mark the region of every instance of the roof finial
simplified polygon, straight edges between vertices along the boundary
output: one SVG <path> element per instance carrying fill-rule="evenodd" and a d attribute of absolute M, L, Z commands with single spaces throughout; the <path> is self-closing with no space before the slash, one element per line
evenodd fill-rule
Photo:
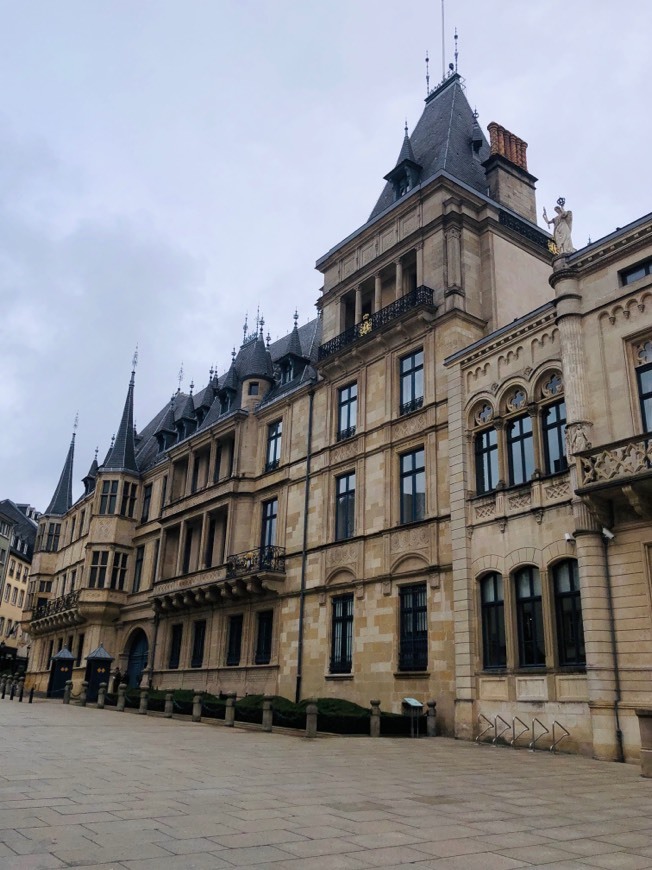
<path fill-rule="evenodd" d="M 260 317 L 259 305 L 257 305 L 256 318 L 256 332 L 258 331 L 259 323 L 259 315 Z"/>
<path fill-rule="evenodd" d="M 456 74 L 458 71 L 458 39 L 457 28 L 455 28 L 454 35 L 454 55 L 455 65 L 454 69 Z"/>
<path fill-rule="evenodd" d="M 231 354 L 232 360 L 232 364 L 235 360 L 236 356 L 236 353 L 235 346 L 232 350 Z"/>
<path fill-rule="evenodd" d="M 264 320 L 263 316 L 261 314 L 259 322 L 259 333 L 262 340 L 263 334 L 263 329 L 265 321 Z"/>
<path fill-rule="evenodd" d="M 77 411 L 75 415 L 73 427 L 73 439 L 75 438 L 76 432 L 78 428 L 79 420 L 79 412 Z"/>
<path fill-rule="evenodd" d="M 266 346 L 268 351 L 271 343 L 271 336 L 268 329 L 268 332 L 266 338 Z"/>
<path fill-rule="evenodd" d="M 115 433 L 114 433 L 111 438 L 110 448 L 113 449 L 115 442 Z"/>
<path fill-rule="evenodd" d="M 214 375 L 214 371 L 213 366 L 212 364 L 209 371 L 209 380 L 213 381 L 212 380 Z"/>
<path fill-rule="evenodd" d="M 445 0 L 441 0 L 441 37 L 442 49 L 441 53 L 442 67 L 442 82 L 444 81 L 446 76 L 445 57 Z"/>
<path fill-rule="evenodd" d="M 248 311 L 245 315 L 245 319 L 243 327 L 243 345 L 245 341 L 246 341 L 248 328 Z"/>
<path fill-rule="evenodd" d="M 178 375 L 178 386 L 177 393 L 180 393 L 181 389 L 181 385 L 183 381 L 184 375 L 183 362 L 182 360 Z"/>
<path fill-rule="evenodd" d="M 294 322 L 295 327 L 297 327 L 299 317 L 298 312 L 298 311 L 295 307 L 295 311 L 293 316 Z"/>
<path fill-rule="evenodd" d="M 96 446 L 95 451 L 95 461 L 97 461 L 98 454 L 99 450 L 99 448 L 100 447 Z"/>
<path fill-rule="evenodd" d="M 194 387 L 194 380 L 192 380 L 190 384 L 190 393 L 191 397 L 193 395 Z"/>
<path fill-rule="evenodd" d="M 135 371 L 137 367 L 138 361 L 138 344 L 137 342 L 136 346 L 132 360 L 132 374 L 135 374 Z"/>
<path fill-rule="evenodd" d="M 404 131 L 406 138 L 408 135 L 408 125 L 407 118 L 405 118 Z"/>
<path fill-rule="evenodd" d="M 426 48 L 426 55 L 425 59 L 426 69 L 426 95 L 429 96 L 430 92 L 430 87 L 429 64 L 429 52 Z"/>

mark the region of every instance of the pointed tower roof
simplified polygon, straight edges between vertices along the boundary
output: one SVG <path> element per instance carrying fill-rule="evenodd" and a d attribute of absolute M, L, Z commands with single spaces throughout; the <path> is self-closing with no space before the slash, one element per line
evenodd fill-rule
<path fill-rule="evenodd" d="M 98 470 L 97 453 L 97 449 L 96 447 L 95 456 L 87 474 L 82 480 L 84 484 L 86 493 L 90 492 L 94 486 Z"/>
<path fill-rule="evenodd" d="M 72 505 L 72 485 L 75 433 L 73 432 L 71 441 L 62 472 L 53 496 L 45 512 L 46 515 L 64 515 Z"/>
<path fill-rule="evenodd" d="M 163 433 L 168 433 L 176 435 L 175 419 L 174 406 L 175 398 L 173 395 L 168 406 L 165 414 L 161 420 L 155 431 L 156 435 Z"/>
<path fill-rule="evenodd" d="M 462 79 L 458 73 L 453 73 L 427 97 L 424 110 L 408 142 L 404 141 L 398 161 L 414 161 L 421 169 L 420 181 L 424 181 L 440 171 L 444 171 L 482 193 L 486 193 L 488 184 L 482 162 L 489 157 L 490 149 L 486 137 L 482 133 L 462 88 Z M 370 220 L 376 217 L 396 201 L 394 186 L 389 179 L 370 216 Z M 482 138 L 478 142 L 478 132 Z"/>
<path fill-rule="evenodd" d="M 286 350 L 284 355 L 289 356 L 291 355 L 298 358 L 304 358 L 298 328 L 298 313 L 295 311 L 294 320 L 294 326 L 290 334 Z"/>
<path fill-rule="evenodd" d="M 415 164 L 417 163 L 414 154 L 410 138 L 408 132 L 407 125 L 406 123 L 404 138 L 401 149 L 395 166 L 398 166 L 405 161 L 410 161 Z"/>
<path fill-rule="evenodd" d="M 113 446 L 108 455 L 102 468 L 103 471 L 125 471 L 135 473 L 139 472 L 136 456 L 133 416 L 133 402 L 135 378 L 135 370 L 132 370 L 127 396 L 122 416 Z"/>
<path fill-rule="evenodd" d="M 260 377 L 268 380 L 273 383 L 274 379 L 273 365 L 271 356 L 266 346 L 261 328 L 261 330 L 255 341 L 252 341 L 246 344 L 241 348 L 236 360 L 236 367 L 241 380 L 254 377 Z"/>

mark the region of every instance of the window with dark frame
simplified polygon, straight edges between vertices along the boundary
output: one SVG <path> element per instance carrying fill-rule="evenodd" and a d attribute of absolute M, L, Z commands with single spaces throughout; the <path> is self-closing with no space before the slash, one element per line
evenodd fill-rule
<path fill-rule="evenodd" d="M 340 441 L 353 437 L 356 433 L 357 419 L 357 382 L 338 389 L 338 419 L 337 440 Z"/>
<path fill-rule="evenodd" d="M 276 530 L 278 510 L 278 498 L 273 499 L 263 502 L 262 507 L 261 548 L 271 547 L 276 545 Z"/>
<path fill-rule="evenodd" d="M 59 547 L 59 543 L 61 528 L 61 523 L 49 523 L 48 526 L 46 546 L 46 552 L 57 552 Z"/>
<path fill-rule="evenodd" d="M 257 629 L 256 644 L 254 662 L 258 665 L 268 664 L 271 660 L 272 646 L 273 611 L 271 610 L 257 612 Z"/>
<path fill-rule="evenodd" d="M 128 559 L 128 554 L 125 553 L 115 552 L 113 557 L 113 561 L 110 588 L 113 589 L 122 591 L 125 587 L 125 580 L 127 571 Z"/>
<path fill-rule="evenodd" d="M 506 646 L 503 579 L 500 574 L 494 572 L 482 578 L 480 582 L 482 632 L 483 650 L 483 666 L 485 670 L 505 668 L 507 663 L 506 654 Z"/>
<path fill-rule="evenodd" d="M 564 399 L 543 407 L 542 416 L 542 430 L 544 449 L 545 470 L 548 475 L 564 471 L 568 468 L 568 463 L 565 450 L 566 414 L 566 408 Z"/>
<path fill-rule="evenodd" d="M 427 669 L 428 655 L 427 604 L 427 587 L 425 583 L 401 587 L 399 591 L 400 613 L 400 632 L 399 671 L 422 671 Z"/>
<path fill-rule="evenodd" d="M 187 526 L 186 529 L 185 539 L 182 564 L 182 573 L 187 575 L 190 571 L 190 567 L 194 534 L 194 530 L 192 526 Z"/>
<path fill-rule="evenodd" d="M 77 648 L 77 654 L 75 662 L 75 666 L 80 666 L 82 662 L 83 653 L 85 638 L 85 633 L 81 633 L 78 637 Z"/>
<path fill-rule="evenodd" d="M 137 547 L 135 556 L 134 569 L 134 574 L 132 590 L 133 594 L 139 592 L 141 587 L 144 558 L 145 548 L 143 545 Z"/>
<path fill-rule="evenodd" d="M 331 644 L 330 673 L 337 674 L 350 673 L 352 669 L 353 617 L 353 602 L 355 596 L 351 593 L 334 597 L 332 601 L 332 625 Z"/>
<path fill-rule="evenodd" d="M 541 583 L 540 573 L 535 566 L 526 566 L 514 572 L 513 579 L 516 595 L 516 610 L 519 654 L 518 663 L 520 668 L 540 667 L 545 666 L 545 648 L 543 622 Z"/>
<path fill-rule="evenodd" d="M 534 470 L 534 460 L 533 437 L 532 418 L 528 413 L 513 419 L 509 420 L 506 426 L 509 484 L 514 485 L 525 484 L 531 480 Z"/>
<path fill-rule="evenodd" d="M 420 448 L 400 456 L 400 522 L 404 524 L 418 521 L 425 518 L 425 468 L 424 449 Z"/>
<path fill-rule="evenodd" d="M 183 632 L 183 626 L 180 622 L 171 626 L 171 631 L 170 646 L 168 662 L 168 669 L 179 669 L 182 642 Z"/>
<path fill-rule="evenodd" d="M 152 586 L 156 582 L 157 576 L 158 565 L 160 549 L 160 539 L 156 539 L 155 544 L 154 554 L 154 558 L 152 562 L 152 576 L 151 574 Z"/>
<path fill-rule="evenodd" d="M 107 570 L 109 555 L 109 551 L 103 550 L 95 550 L 92 554 L 91 565 L 89 579 L 89 588 L 95 588 L 102 589 L 105 587 Z"/>
<path fill-rule="evenodd" d="M 137 491 L 137 484 L 126 481 L 123 484 L 121 506 L 120 511 L 120 515 L 131 518 L 133 518 L 135 510 Z"/>
<path fill-rule="evenodd" d="M 195 453 L 192 458 L 193 465 L 192 469 L 191 482 L 191 493 L 196 493 L 198 488 L 199 474 L 201 461 L 200 457 Z"/>
<path fill-rule="evenodd" d="M 586 660 L 578 566 L 576 560 L 565 560 L 553 566 L 552 572 L 554 585 L 558 662 L 561 667 L 572 667 L 585 668 Z"/>
<path fill-rule="evenodd" d="M 162 479 L 161 493 L 159 514 L 162 514 L 166 503 L 167 485 L 168 480 L 168 476 L 166 474 Z"/>
<path fill-rule="evenodd" d="M 144 487 L 143 492 L 143 499 L 141 517 L 141 523 L 144 523 L 148 521 L 149 517 L 151 503 L 152 491 L 152 484 L 149 484 Z"/>
<path fill-rule="evenodd" d="M 215 453 L 215 461 L 213 473 L 213 483 L 218 483 L 220 479 L 221 464 L 222 458 L 222 446 L 219 441 L 216 446 Z"/>
<path fill-rule="evenodd" d="M 620 272 L 622 284 L 627 285 L 635 282 L 646 276 L 652 274 L 652 259 Z"/>
<path fill-rule="evenodd" d="M 335 529 L 335 539 L 339 541 L 348 539 L 354 535 L 355 525 L 355 472 L 351 472 L 336 478 L 336 506 Z"/>
<path fill-rule="evenodd" d="M 643 431 L 647 433 L 652 431 L 652 362 L 639 366 L 636 370 L 637 382 L 640 408 L 643 427 Z"/>
<path fill-rule="evenodd" d="M 236 666 L 240 664 L 242 640 L 243 618 L 243 614 L 236 614 L 229 617 L 229 624 L 226 663 L 227 666 Z"/>
<path fill-rule="evenodd" d="M 400 414 L 402 415 L 410 413 L 422 407 L 424 391 L 423 366 L 423 350 L 420 349 L 400 359 Z"/>
<path fill-rule="evenodd" d="M 280 462 L 282 439 L 282 420 L 278 420 L 268 426 L 267 431 L 266 461 L 265 466 L 265 471 L 268 472 L 277 468 Z"/>
<path fill-rule="evenodd" d="M 497 431 L 493 427 L 477 433 L 474 439 L 475 467 L 476 479 L 476 493 L 480 495 L 493 491 L 498 483 L 498 454 Z"/>
<path fill-rule="evenodd" d="M 206 620 L 198 620 L 193 623 L 193 639 L 191 661 L 191 668 L 199 668 L 203 665 L 206 628 Z"/>
<path fill-rule="evenodd" d="M 118 480 L 104 480 L 102 483 L 102 487 L 100 501 L 99 513 L 104 515 L 115 513 L 118 488 Z"/>
<path fill-rule="evenodd" d="M 248 395 L 253 396 L 257 396 L 259 393 L 259 382 L 250 382 L 248 388 Z"/>

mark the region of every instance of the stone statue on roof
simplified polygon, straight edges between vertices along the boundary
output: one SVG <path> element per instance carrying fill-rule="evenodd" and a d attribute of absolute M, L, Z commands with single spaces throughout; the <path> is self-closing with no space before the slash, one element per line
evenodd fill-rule
<path fill-rule="evenodd" d="M 553 232 L 554 244 L 556 249 L 554 253 L 559 255 L 573 253 L 576 249 L 573 247 L 571 235 L 572 225 L 572 211 L 565 209 L 565 199 L 560 197 L 555 208 L 556 216 L 549 220 L 544 206 L 543 219 L 549 226 L 553 225 Z"/>

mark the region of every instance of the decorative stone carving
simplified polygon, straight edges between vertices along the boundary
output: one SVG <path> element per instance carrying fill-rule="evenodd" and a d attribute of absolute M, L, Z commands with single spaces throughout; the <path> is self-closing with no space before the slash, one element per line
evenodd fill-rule
<path fill-rule="evenodd" d="M 591 448 L 591 442 L 588 437 L 588 432 L 590 424 L 586 422 L 575 422 L 567 425 L 566 432 L 566 443 L 567 455 L 571 455 Z"/>
<path fill-rule="evenodd" d="M 489 403 L 485 402 L 477 408 L 474 414 L 474 420 L 477 425 L 484 425 L 488 423 L 493 419 L 494 413 L 493 409 Z"/>
<path fill-rule="evenodd" d="M 391 594 L 391 580 L 385 580 L 383 581 L 382 582 L 382 593 L 385 597 Z"/>
<path fill-rule="evenodd" d="M 393 433 L 395 439 L 399 439 L 413 435 L 421 429 L 423 424 L 419 414 L 415 414 L 395 424 Z"/>
<path fill-rule="evenodd" d="M 390 541 L 390 551 L 393 553 L 422 549 L 426 548 L 429 543 L 429 534 L 427 528 L 421 527 L 413 529 L 405 529 L 392 533 Z"/>
<path fill-rule="evenodd" d="M 462 287 L 461 259 L 461 234 L 459 228 L 455 227 L 451 227 L 446 233 L 446 255 L 447 277 L 446 283 L 447 287 Z"/>
<path fill-rule="evenodd" d="M 495 502 L 493 501 L 490 503 L 483 503 L 475 507 L 475 515 L 476 519 L 487 519 L 493 517 L 495 514 Z"/>
<path fill-rule="evenodd" d="M 520 493 L 509 497 L 508 500 L 509 507 L 513 509 L 518 509 L 530 506 L 531 502 L 531 495 L 528 491 L 528 493 Z"/>
<path fill-rule="evenodd" d="M 358 444 L 355 438 L 345 442 L 332 450 L 331 458 L 333 463 L 339 463 L 350 459 L 357 455 L 358 449 Z"/>
<path fill-rule="evenodd" d="M 648 340 L 643 343 L 638 345 L 636 348 L 636 364 L 637 366 L 646 364 L 652 362 L 652 340 Z"/>
<path fill-rule="evenodd" d="M 548 219 L 546 209 L 543 210 L 543 219 L 549 226 L 553 226 L 554 249 L 552 252 L 557 255 L 568 254 L 572 253 L 576 250 L 573 246 L 571 236 L 573 215 L 571 210 L 565 210 L 565 198 L 559 197 L 554 210 L 556 214 L 552 219 Z"/>
<path fill-rule="evenodd" d="M 562 377 L 560 373 L 556 371 L 557 372 L 552 373 L 548 380 L 541 385 L 541 392 L 543 397 L 548 398 L 559 395 L 564 392 L 564 386 Z"/>
<path fill-rule="evenodd" d="M 580 458 L 580 469 L 581 485 L 613 480 L 619 478 L 627 478 L 642 472 L 648 472 L 652 466 L 652 442 L 648 436 L 640 436 L 624 445 L 595 451 L 592 455 Z"/>
<path fill-rule="evenodd" d="M 520 410 L 525 406 L 527 399 L 525 391 L 518 387 L 508 398 L 506 404 L 507 410 L 511 412 Z"/>
<path fill-rule="evenodd" d="M 545 493 L 548 499 L 552 500 L 566 496 L 570 493 L 570 486 L 568 482 L 564 481 L 545 487 Z"/>
<path fill-rule="evenodd" d="M 357 547 L 354 545 L 345 545 L 327 550 L 326 561 L 328 566 L 332 568 L 342 565 L 350 565 L 357 562 Z"/>

